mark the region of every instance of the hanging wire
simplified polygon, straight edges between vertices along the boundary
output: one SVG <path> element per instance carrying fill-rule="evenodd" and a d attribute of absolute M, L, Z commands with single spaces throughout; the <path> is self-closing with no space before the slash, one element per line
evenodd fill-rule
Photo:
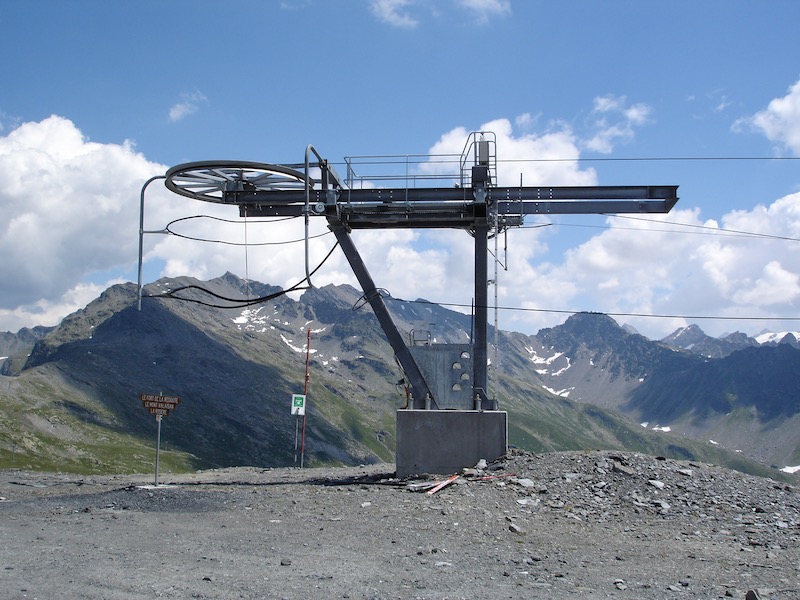
<path fill-rule="evenodd" d="M 770 234 L 727 229 L 695 224 L 690 224 L 668 221 L 663 221 L 628 215 L 610 214 L 605 214 L 608 216 L 623 219 L 633 220 L 654 223 L 661 223 L 676 226 L 698 229 L 703 233 L 707 232 L 710 235 L 718 235 L 714 232 L 720 232 L 732 237 L 739 236 L 751 237 L 789 241 L 800 241 L 800 238 Z M 674 232 L 678 234 L 684 232 Z"/>
<path fill-rule="evenodd" d="M 182 286 L 165 292 L 160 294 L 148 294 L 141 296 L 145 298 L 168 299 L 189 302 L 213 308 L 225 309 L 244 308 L 263 303 L 292 292 L 310 289 L 311 286 L 302 286 L 306 278 L 286 289 L 265 296 L 244 300 L 226 297 L 215 293 L 199 285 L 192 285 Z M 217 304 L 194 298 L 190 298 L 178 296 L 176 294 L 186 290 L 195 290 L 229 303 L 228 305 Z M 310 272 L 310 276 L 317 272 L 331 256 L 339 244 L 337 242 L 322 260 L 319 265 Z"/>
<path fill-rule="evenodd" d="M 165 233 L 193 241 L 222 244 L 225 245 L 240 246 L 244 243 L 215 239 L 201 238 L 178 233 L 171 230 L 170 227 L 174 224 L 183 221 L 200 218 L 206 218 L 222 222 L 238 224 L 242 221 L 221 218 L 208 215 L 195 215 L 187 217 L 182 217 L 169 222 L 163 231 Z M 292 243 L 297 243 L 305 241 L 305 237 L 296 239 L 274 242 L 263 242 L 249 243 L 250 246 L 261 246 L 280 245 Z M 285 218 L 272 220 L 255 220 L 251 219 L 249 223 L 273 223 L 286 220 L 299 218 L 294 216 Z M 310 236 L 309 240 L 325 236 L 332 233 L 329 231 Z"/>
<path fill-rule="evenodd" d="M 247 221 L 247 209 L 245 205 L 244 209 L 244 242 L 245 264 L 245 282 L 246 296 L 249 301 L 250 298 L 249 266 L 249 255 Z"/>
<path fill-rule="evenodd" d="M 673 319 L 701 320 L 754 321 L 800 321 L 800 316 L 789 317 L 783 316 L 759 317 L 712 315 L 653 314 L 645 313 L 596 311 L 541 308 L 530 308 L 506 306 L 497 306 L 499 310 L 509 311 L 564 314 L 591 313 L 620 317 L 664 318 Z M 419 299 L 417 300 L 399 300 L 402 302 L 468 309 L 474 308 L 471 304 L 440 302 Z"/>
<path fill-rule="evenodd" d="M 391 298 L 389 291 L 384 288 L 376 288 L 368 292 L 364 292 L 354 304 L 352 308 L 353 312 L 359 310 L 365 305 L 371 301 L 375 297 L 379 296 L 383 298 Z"/>

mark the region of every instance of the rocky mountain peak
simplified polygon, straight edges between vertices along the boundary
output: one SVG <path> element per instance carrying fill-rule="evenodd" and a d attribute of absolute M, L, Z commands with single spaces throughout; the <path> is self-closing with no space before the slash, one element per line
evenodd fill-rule
<path fill-rule="evenodd" d="M 720 338 L 715 338 L 708 335 L 697 325 L 693 324 L 678 329 L 660 341 L 672 347 L 688 350 L 693 353 L 708 358 L 721 358 L 741 349 L 757 345 L 757 341 L 740 332 L 735 332 Z"/>
<path fill-rule="evenodd" d="M 688 349 L 698 343 L 705 341 L 708 337 L 699 326 L 693 324 L 677 329 L 671 334 L 662 339 L 661 341 L 670 345 L 683 348 Z"/>
<path fill-rule="evenodd" d="M 313 437 L 316 453 L 327 460 L 361 461 L 370 456 L 391 459 L 392 445 L 390 421 L 404 394 L 393 355 L 362 292 L 350 286 L 330 285 L 306 290 L 299 300 L 274 294 L 282 289 L 228 274 L 206 282 L 187 277 L 162 279 L 146 287 L 142 311 L 136 310 L 137 288 L 131 283 L 111 287 L 89 305 L 64 319 L 60 327 L 20 353 L 23 362 L 3 375 L 18 376 L 12 384 L 40 392 L 35 378 L 51 381 L 56 370 L 66 389 L 53 392 L 54 411 L 79 410 L 63 398 L 80 398 L 82 414 L 115 415 L 121 431 L 141 430 L 145 419 L 135 401 L 138 393 L 163 390 L 188 399 L 171 425 L 185 420 L 177 438 L 206 464 L 235 464 L 243 455 L 264 465 L 289 457 L 291 426 L 284 402 L 303 379 L 306 358 L 310 355 L 315 416 L 323 418 Z M 796 426 L 800 408 L 796 402 L 798 351 L 776 340 L 765 348 L 739 332 L 716 341 L 694 326 L 683 328 L 672 337 L 676 340 L 700 339 L 688 352 L 628 331 L 606 314 L 584 312 L 573 315 L 561 325 L 540 331 L 536 336 L 500 332 L 497 355 L 491 358 L 498 396 L 514 417 L 513 444 L 524 442 L 532 449 L 631 443 L 644 448 L 643 420 L 701 439 L 742 448 L 764 460 L 795 466 Z M 468 343 L 472 330 L 472 317 L 423 300 L 407 301 L 385 295 L 384 300 L 400 331 L 412 341 L 425 334 L 429 343 Z M 697 355 L 697 348 L 711 343 L 726 344 L 722 361 Z M 770 447 L 766 449 L 759 426 L 769 424 Z M 630 424 L 605 412 L 606 408 L 630 417 Z M 269 301 L 240 302 L 248 298 L 270 297 Z M 203 429 L 202 443 L 196 442 L 196 427 Z M 749 344 L 751 352 L 730 353 Z M 708 414 L 708 423 L 694 417 Z M 695 446 L 686 456 L 698 454 Z"/>
<path fill-rule="evenodd" d="M 537 335 L 544 345 L 550 345 L 559 350 L 570 353 L 576 352 L 581 348 L 597 353 L 601 353 L 617 350 L 620 346 L 635 338 L 646 339 L 637 334 L 631 334 L 622 327 L 610 316 L 600 313 L 581 312 L 570 316 L 564 324 L 552 328 L 542 329 Z"/>

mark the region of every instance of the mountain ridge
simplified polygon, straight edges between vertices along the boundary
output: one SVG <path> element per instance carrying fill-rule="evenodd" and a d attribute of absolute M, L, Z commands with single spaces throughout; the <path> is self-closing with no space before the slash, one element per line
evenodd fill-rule
<path fill-rule="evenodd" d="M 394 411 L 404 403 L 403 376 L 361 292 L 347 285 L 307 289 L 297 300 L 279 294 L 281 288 L 243 280 L 229 273 L 207 283 L 188 278 L 164 279 L 146 286 L 142 312 L 136 311 L 137 291 L 133 283 L 114 286 L 36 343 L 24 365 L 0 377 L 0 396 L 19 418 L 0 423 L 0 436 L 20 441 L 41 437 L 51 425 L 76 437 L 89 436 L 85 428 L 135 437 L 135 464 L 142 465 L 152 424 L 135 400 L 140 392 L 182 395 L 187 398 L 164 423 L 176 429 L 171 436 L 175 464 L 206 466 L 291 464 L 294 429 L 287 403 L 292 392 L 302 391 L 307 331 L 312 336 L 308 451 L 310 460 L 342 464 L 393 460 L 394 447 Z M 677 436 L 649 431 L 635 419 L 653 409 L 634 392 L 660 372 L 686 372 L 710 360 L 624 330 L 606 315 L 579 313 L 560 326 L 532 335 L 498 331 L 499 346 L 489 379 L 508 413 L 511 443 L 535 451 L 588 448 L 633 448 L 641 451 L 686 456 L 714 455 L 714 461 L 748 461 L 724 454 L 725 439 L 710 443 L 705 430 L 695 424 Z M 435 305 L 385 298 L 399 326 L 410 338 L 425 334 L 435 341 L 462 342 L 469 339 L 470 317 Z M 785 443 L 758 458 L 767 464 L 775 457 L 796 458 L 797 444 Z M 213 300 L 229 308 L 206 306 L 210 297 L 201 287 L 229 300 Z M 760 436 L 758 428 L 777 424 L 750 420 L 752 440 Z M 271 296 L 256 306 L 242 306 L 251 297 Z M 784 421 L 791 422 L 796 406 L 785 407 Z M 180 288 L 189 302 L 170 297 Z M 37 391 L 50 374 L 48 393 Z M 716 432 L 725 416 L 715 413 Z"/>

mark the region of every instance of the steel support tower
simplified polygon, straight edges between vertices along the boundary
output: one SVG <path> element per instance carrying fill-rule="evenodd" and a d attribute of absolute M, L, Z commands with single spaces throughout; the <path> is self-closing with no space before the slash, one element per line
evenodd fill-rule
<path fill-rule="evenodd" d="M 348 179 L 343 182 L 330 163 L 311 146 L 307 146 L 304 163 L 287 165 L 231 161 L 196 162 L 176 166 L 166 171 L 165 184 L 172 192 L 195 199 L 238 207 L 241 217 L 305 217 L 307 232 L 310 218 L 324 218 L 340 245 L 409 382 L 411 398 L 407 409 L 398 410 L 398 475 L 420 472 L 447 472 L 474 464 L 476 458 L 494 459 L 506 452 L 506 415 L 487 431 L 482 428 L 481 413 L 502 413 L 488 391 L 488 240 L 507 228 L 521 226 L 526 215 L 668 213 L 678 200 L 676 185 L 557 187 L 496 186 L 496 159 L 494 135 L 490 132 L 472 133 L 461 158 L 458 181 L 450 187 L 383 187 L 357 188 L 348 167 Z M 465 401 L 453 407 L 433 383 L 438 375 L 406 344 L 350 235 L 353 230 L 390 228 L 465 229 L 474 239 L 474 330 L 470 356 L 472 369 Z M 451 448 L 442 450 L 442 437 L 455 439 Z M 306 277 L 310 280 L 306 238 Z M 409 418 L 402 413 L 407 410 L 421 416 Z M 490 437 L 489 444 L 471 439 Z M 470 415 L 442 415 L 456 411 Z M 140 250 L 144 231 L 140 228 Z"/>

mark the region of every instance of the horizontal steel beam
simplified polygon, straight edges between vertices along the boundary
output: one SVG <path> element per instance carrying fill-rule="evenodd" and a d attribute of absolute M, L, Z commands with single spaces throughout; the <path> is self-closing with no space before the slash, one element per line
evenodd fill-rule
<path fill-rule="evenodd" d="M 352 227 L 389 226 L 414 228 L 419 227 L 468 227 L 474 225 L 476 204 L 471 188 L 400 188 L 396 189 L 374 189 L 340 190 L 333 195 L 330 190 L 311 190 L 308 201 L 310 216 L 335 216 Z M 488 211 L 502 215 L 555 214 L 655 213 L 668 213 L 677 201 L 677 186 L 600 186 L 596 187 L 541 187 L 487 188 Z M 280 190 L 276 191 L 227 192 L 222 202 L 240 205 L 240 214 L 252 217 L 300 216 L 306 213 L 306 192 L 295 190 Z"/>
<path fill-rule="evenodd" d="M 546 201 L 498 202 L 497 207 L 497 212 L 502 215 L 511 214 L 589 214 L 626 213 L 668 213 L 674 204 L 664 200 L 557 200 L 555 201 Z"/>
<path fill-rule="evenodd" d="M 550 186 L 546 187 L 501 187 L 489 188 L 490 196 L 495 199 L 524 200 L 553 200 L 630 199 L 648 200 L 657 199 L 668 200 L 672 199 L 677 200 L 677 186 L 577 186 L 555 187 Z"/>
<path fill-rule="evenodd" d="M 499 200 L 579 200 L 602 199 L 677 200 L 677 186 L 571 186 L 569 187 L 492 187 L 487 189 L 489 199 Z M 406 201 L 413 202 L 473 201 L 472 188 L 454 188 L 385 188 L 363 189 L 341 189 L 336 191 L 337 201 L 341 203 L 386 202 Z M 255 190 L 225 192 L 223 202 L 229 204 L 285 205 L 305 202 L 305 190 Z M 311 189 L 310 194 L 310 202 L 326 202 L 328 190 Z"/>

